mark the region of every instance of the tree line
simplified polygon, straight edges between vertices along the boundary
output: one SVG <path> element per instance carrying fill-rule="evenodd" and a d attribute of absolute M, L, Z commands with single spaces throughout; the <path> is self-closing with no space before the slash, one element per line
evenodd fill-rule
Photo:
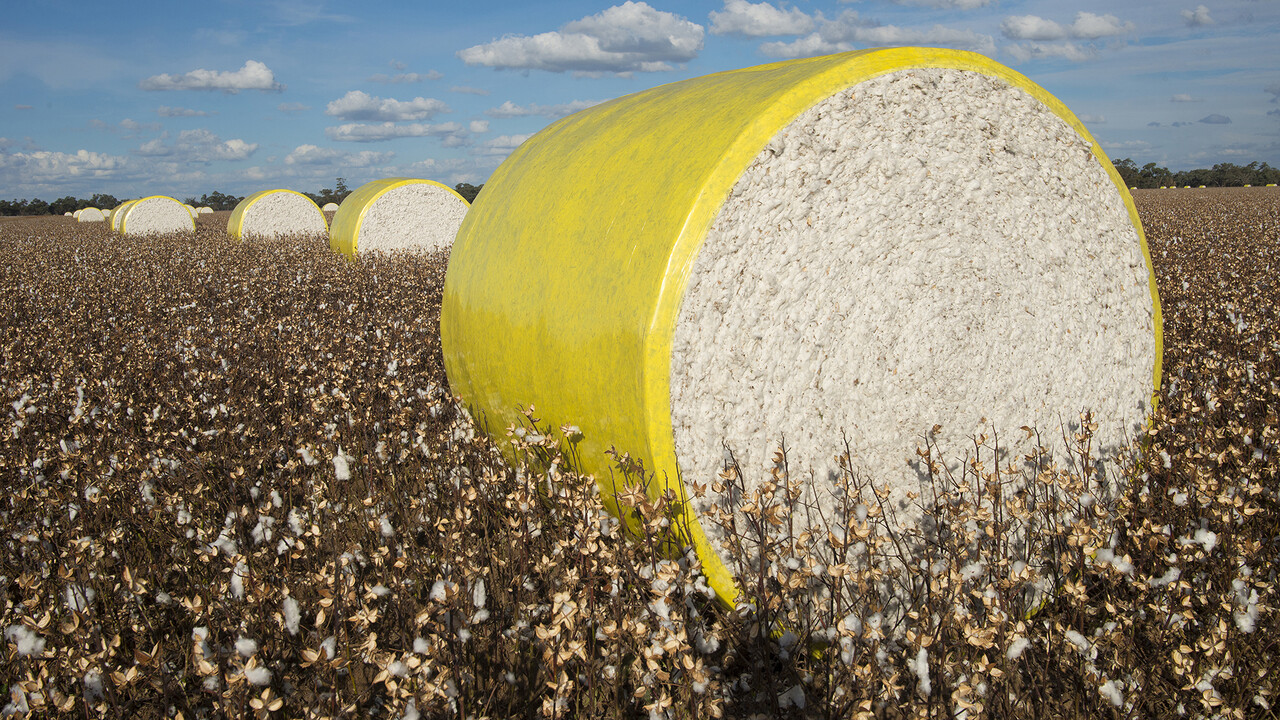
<path fill-rule="evenodd" d="M 1271 167 L 1265 162 L 1253 162 L 1243 166 L 1230 163 L 1219 163 L 1208 169 L 1198 169 L 1175 172 L 1151 162 L 1139 167 L 1130 157 L 1119 160 L 1113 160 L 1113 164 L 1128 187 L 1155 188 L 1172 186 L 1239 187 L 1246 185 L 1263 186 L 1270 184 L 1280 184 L 1280 168 Z"/>
<path fill-rule="evenodd" d="M 89 207 L 110 210 L 122 202 L 113 195 L 97 193 L 87 199 L 68 196 L 49 202 L 36 198 L 29 200 L 0 200 L 0 216 L 62 215 Z M 208 207 L 216 211 L 232 211 L 245 197 L 215 191 L 198 197 L 187 197 L 182 201 L 194 207 Z M 340 204 L 351 192 L 343 178 L 338 177 L 333 188 L 326 188 L 314 193 L 302 192 L 321 207 L 330 202 Z M 459 183 L 453 187 L 467 202 L 473 202 L 483 186 L 466 183 Z"/>

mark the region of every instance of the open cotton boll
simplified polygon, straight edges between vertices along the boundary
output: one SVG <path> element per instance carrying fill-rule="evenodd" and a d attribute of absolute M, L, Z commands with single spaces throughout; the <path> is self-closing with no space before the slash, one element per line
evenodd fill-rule
<path fill-rule="evenodd" d="M 251 639 L 242 636 L 237 638 L 235 645 L 237 653 L 243 657 L 248 658 L 257 653 L 259 646 L 257 642 Z"/>
<path fill-rule="evenodd" d="M 299 605 L 297 601 L 291 596 L 284 598 L 283 605 L 283 615 L 285 627 L 290 635 L 296 635 L 299 631 L 301 616 Z"/>
<path fill-rule="evenodd" d="M 887 485 L 897 519 L 914 525 L 922 512 L 908 497 L 926 473 L 915 452 L 933 425 L 943 426 L 935 438 L 947 464 L 956 468 L 976 435 L 996 429 L 1009 462 L 1031 449 L 1018 427 L 1037 426 L 1060 454 L 1061 423 L 1088 408 L 1101 423 L 1094 446 L 1113 453 L 1140 427 L 1150 409 L 1155 348 L 1153 304 L 1141 242 L 1122 199 L 1086 139 L 1026 91 L 980 73 L 946 69 L 911 69 L 874 78 L 820 101 L 779 132 L 741 176 L 699 250 L 674 333 L 671 361 L 671 409 L 677 457 L 684 482 L 710 485 L 722 468 L 720 456 L 726 442 L 742 468 L 748 493 L 768 477 L 772 454 L 785 437 L 791 477 L 810 478 L 800 503 L 814 503 L 827 518 L 839 503 L 830 490 L 847 437 L 856 474 Z M 711 492 L 692 501 L 700 513 L 730 500 Z M 703 523 L 707 536 L 723 553 L 721 528 Z M 795 533 L 807 530 L 807 513 L 795 513 Z M 1047 168 L 1061 181 L 1040 182 Z"/>
<path fill-rule="evenodd" d="M 183 233 L 194 233 L 195 228 L 193 217 L 182 203 L 173 198 L 165 196 L 151 196 L 133 202 L 123 211 L 119 231 L 126 236 L 140 236 L 154 234 Z"/>
<path fill-rule="evenodd" d="M 254 666 L 244 668 L 244 678 L 254 685 L 260 687 L 269 685 L 271 683 L 272 675 L 268 669 L 260 666 Z"/>
<path fill-rule="evenodd" d="M 469 207 L 465 199 L 448 187 L 429 180 L 406 178 L 390 178 L 366 183 L 345 199 L 334 218 L 330 242 L 333 250 L 352 256 L 358 253 L 400 250 L 426 252 L 447 249 L 451 246 Z"/>
<path fill-rule="evenodd" d="M 43 655 L 46 643 L 45 639 L 37 633 L 24 625 L 13 625 L 5 629 L 5 640 L 15 643 L 19 654 L 23 656 Z"/>
<path fill-rule="evenodd" d="M 232 239 L 239 241 L 255 237 L 272 238 L 293 234 L 322 235 L 328 232 L 328 223 L 322 211 L 310 198 L 291 190 L 276 189 L 257 192 L 245 198 L 237 205 L 228 221 L 228 233 Z"/>

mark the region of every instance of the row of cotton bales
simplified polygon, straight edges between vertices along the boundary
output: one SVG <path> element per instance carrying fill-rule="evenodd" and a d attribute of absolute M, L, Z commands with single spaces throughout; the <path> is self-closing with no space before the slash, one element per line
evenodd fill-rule
<path fill-rule="evenodd" d="M 236 206 L 228 223 L 228 234 L 237 241 L 258 237 L 277 237 L 290 234 L 328 234 L 332 250 L 354 257 L 358 252 L 385 251 L 436 251 L 450 248 L 469 207 L 468 202 L 452 189 L 431 180 L 398 177 L 372 181 L 363 185 L 347 197 L 341 205 L 328 203 L 322 208 L 304 194 L 285 189 L 265 190 L 251 194 Z M 326 217 L 328 212 L 334 212 L 331 226 Z"/>

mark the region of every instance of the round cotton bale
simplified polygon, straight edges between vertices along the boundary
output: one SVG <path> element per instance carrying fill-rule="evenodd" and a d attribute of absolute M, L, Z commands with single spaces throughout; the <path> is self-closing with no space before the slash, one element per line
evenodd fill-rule
<path fill-rule="evenodd" d="M 283 189 L 258 191 L 242 200 L 233 211 L 228 223 L 228 233 L 234 240 L 243 240 L 253 237 L 276 237 L 292 234 L 328 234 L 328 224 L 323 212 L 311 199 L 295 191 Z"/>
<path fill-rule="evenodd" d="M 345 199 L 333 220 L 330 243 L 333 250 L 353 257 L 359 252 L 404 250 L 426 252 L 449 249 L 470 205 L 452 189 L 431 180 L 407 178 L 389 178 L 364 184 Z"/>
<path fill-rule="evenodd" d="M 129 200 L 119 205 L 113 209 L 111 216 L 112 230 L 115 232 L 121 232 L 121 223 L 128 209 L 137 200 Z"/>
<path fill-rule="evenodd" d="M 214 212 L 210 207 L 204 206 L 206 207 L 201 207 L 197 208 L 197 212 L 199 215 L 210 214 Z"/>
<path fill-rule="evenodd" d="M 76 218 L 78 222 L 102 222 L 106 220 L 106 217 L 102 210 L 92 207 L 79 210 Z"/>
<path fill-rule="evenodd" d="M 332 212 L 337 212 L 340 206 L 337 203 L 329 202 L 322 207 L 322 211 L 327 213 Z"/>
<path fill-rule="evenodd" d="M 122 235 L 131 236 L 176 233 L 194 233 L 195 227 L 193 219 L 181 202 L 171 197 L 156 195 L 133 201 L 121 214 L 120 231 Z"/>
<path fill-rule="evenodd" d="M 996 430 L 1012 461 L 1022 425 L 1038 427 L 1049 444 L 1082 409 L 1094 412 L 1096 449 L 1116 450 L 1141 427 L 1151 410 L 1161 365 L 1161 321 L 1155 280 L 1137 212 L 1123 182 L 1084 125 L 1058 100 L 1023 76 L 978 54 L 948 50 L 896 47 L 791 61 L 682 81 L 607 102 L 558 121 L 524 143 L 495 171 L 456 235 L 444 289 L 440 329 L 448 379 L 484 427 L 496 433 L 525 421 L 519 409 L 534 405 L 544 427 L 575 423 L 576 455 L 616 511 L 612 447 L 642 461 L 653 493 L 675 492 L 686 541 L 695 546 L 710 584 L 726 603 L 737 596 L 719 528 L 703 520 L 710 505 L 731 503 L 714 490 L 726 447 L 734 453 L 749 491 L 771 475 L 772 453 L 785 439 L 790 477 L 804 480 L 802 503 L 830 510 L 836 456 L 850 449 L 854 473 L 886 488 L 899 521 L 921 519 L 908 493 L 920 490 L 920 439 L 941 424 L 932 441 L 949 467 L 962 462 L 974 436 Z M 789 517 L 796 535 L 809 528 L 806 515 Z"/>
<path fill-rule="evenodd" d="M 65 212 L 64 213 L 64 217 L 74 217 L 73 213 L 69 211 Z M 76 211 L 77 213 L 80 211 Z"/>
<path fill-rule="evenodd" d="M 198 215 L 197 209 L 193 206 L 185 203 L 183 203 L 183 206 L 191 217 L 194 220 Z"/>

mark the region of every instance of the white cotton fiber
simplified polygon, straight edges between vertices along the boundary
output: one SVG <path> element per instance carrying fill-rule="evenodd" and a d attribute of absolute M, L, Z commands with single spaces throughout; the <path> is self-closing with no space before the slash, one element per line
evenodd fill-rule
<path fill-rule="evenodd" d="M 251 196 L 242 202 L 249 204 L 242 210 L 241 237 L 278 237 L 291 234 L 324 235 L 329 231 L 327 221 L 320 209 L 306 196 L 285 190 L 275 190 L 255 198 Z"/>
<path fill-rule="evenodd" d="M 339 209 L 339 205 L 336 203 L 330 202 L 327 203 L 321 208 L 323 212 L 335 212 Z"/>
<path fill-rule="evenodd" d="M 425 180 L 395 186 L 371 199 L 365 207 L 358 207 L 349 202 L 345 202 L 334 222 L 335 230 L 343 224 L 339 216 L 363 211 L 353 243 L 357 253 L 405 250 L 426 252 L 447 249 L 451 247 L 469 207 L 464 200 L 444 186 Z"/>
<path fill-rule="evenodd" d="M 214 212 L 211 207 L 201 207 L 197 208 L 197 214 L 200 215 L 211 214 Z"/>
<path fill-rule="evenodd" d="M 103 211 L 97 208 L 89 207 L 91 208 L 85 208 L 77 212 L 74 216 L 78 222 L 102 222 L 106 220 L 106 216 Z"/>
<path fill-rule="evenodd" d="M 152 196 L 134 202 L 124 209 L 120 225 L 121 233 L 128 236 L 138 236 L 154 234 L 183 233 L 194 233 L 194 220 L 182 203 L 170 197 L 162 196 Z"/>
<path fill-rule="evenodd" d="M 804 502 L 828 509 L 834 501 L 829 488 L 847 437 L 855 472 L 888 490 L 898 520 L 910 523 L 921 517 L 906 495 L 921 488 L 921 466 L 915 452 L 935 423 L 943 427 L 935 437 L 947 464 L 955 469 L 972 447 L 971 436 L 997 429 L 1006 463 L 1027 450 L 1019 426 L 1034 426 L 1058 451 L 1063 427 L 1088 408 L 1099 423 L 1094 447 L 1107 454 L 1122 446 L 1148 413 L 1155 356 L 1153 305 L 1141 243 L 1120 194 L 1086 140 L 1028 93 L 983 74 L 949 69 L 911 69 L 868 80 L 819 102 L 774 136 L 736 183 L 699 250 L 674 330 L 670 388 L 673 430 L 679 468 L 686 483 L 713 484 L 726 444 L 741 466 L 748 491 L 769 477 L 773 451 L 785 439 L 790 474 L 806 482 Z M 703 523 L 710 540 L 720 551 L 720 528 Z M 709 491 L 694 509 L 726 501 Z M 797 535 L 809 525 L 804 512 L 792 516 Z"/>

